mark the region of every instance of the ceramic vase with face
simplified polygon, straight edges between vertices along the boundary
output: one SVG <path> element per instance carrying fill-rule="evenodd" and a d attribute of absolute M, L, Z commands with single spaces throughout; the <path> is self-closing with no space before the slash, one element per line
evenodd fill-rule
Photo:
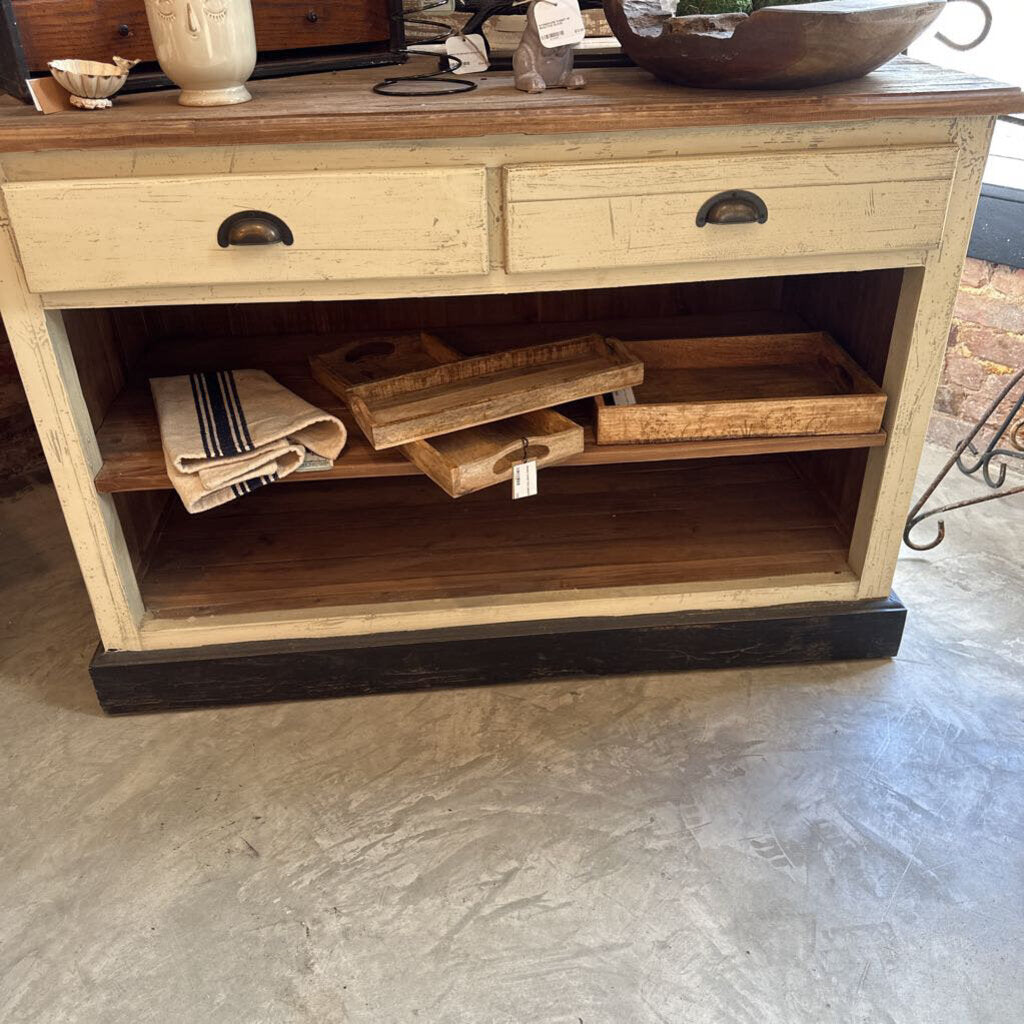
<path fill-rule="evenodd" d="M 252 74 L 256 61 L 256 41 L 250 0 L 145 0 L 146 12 L 160 68 L 181 89 L 179 104 L 204 106 L 225 105 L 248 101 L 252 98 L 244 84 Z"/>

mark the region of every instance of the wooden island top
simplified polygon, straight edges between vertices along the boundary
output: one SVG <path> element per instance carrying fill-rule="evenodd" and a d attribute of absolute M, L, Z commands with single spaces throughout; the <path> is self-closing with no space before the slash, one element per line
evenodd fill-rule
<path fill-rule="evenodd" d="M 119 96 L 111 110 L 62 112 L 45 116 L 11 98 L 0 99 L 0 152 L 129 147 L 250 145 L 474 137 L 513 134 L 656 130 L 733 125 L 777 124 L 915 117 L 1006 114 L 1024 108 L 1020 88 L 901 57 L 862 79 L 822 87 L 788 91 L 742 91 L 687 88 L 664 83 L 639 68 L 587 69 L 587 88 L 580 91 L 551 90 L 535 96 L 516 91 L 508 72 L 481 75 L 473 92 L 429 98 L 389 97 L 374 93 L 371 87 L 387 75 L 381 68 L 250 82 L 253 102 L 233 106 L 205 108 L 179 106 L 176 90 Z"/>

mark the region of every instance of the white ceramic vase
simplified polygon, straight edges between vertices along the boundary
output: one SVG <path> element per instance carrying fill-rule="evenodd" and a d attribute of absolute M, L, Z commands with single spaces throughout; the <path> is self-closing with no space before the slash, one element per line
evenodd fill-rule
<path fill-rule="evenodd" d="M 202 107 L 247 102 L 252 97 L 244 85 L 255 67 L 257 53 L 251 4 L 250 0 L 145 0 L 146 11 L 158 61 L 162 70 L 181 90 L 178 103 Z"/>

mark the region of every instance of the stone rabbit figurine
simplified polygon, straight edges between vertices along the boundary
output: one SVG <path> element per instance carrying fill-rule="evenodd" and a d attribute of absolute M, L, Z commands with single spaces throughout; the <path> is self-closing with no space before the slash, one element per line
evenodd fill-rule
<path fill-rule="evenodd" d="M 573 70 L 573 47 L 568 44 L 547 49 L 541 42 L 536 21 L 535 7 L 546 0 L 535 0 L 531 3 L 527 16 L 527 26 L 513 57 L 513 66 L 515 85 L 518 90 L 530 93 L 539 93 L 548 88 L 578 89 L 585 85 L 584 75 Z"/>

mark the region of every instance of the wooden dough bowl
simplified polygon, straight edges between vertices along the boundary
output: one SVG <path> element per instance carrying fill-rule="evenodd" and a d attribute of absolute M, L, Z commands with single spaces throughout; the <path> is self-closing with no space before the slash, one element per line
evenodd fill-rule
<path fill-rule="evenodd" d="M 740 89 L 782 89 L 808 87 L 849 80 L 866 75 L 899 54 L 937 18 L 947 0 L 837 0 L 793 6 L 768 7 L 746 14 L 675 17 L 665 11 L 660 0 L 603 0 L 607 19 L 626 53 L 636 63 L 664 80 L 687 86 Z"/>

